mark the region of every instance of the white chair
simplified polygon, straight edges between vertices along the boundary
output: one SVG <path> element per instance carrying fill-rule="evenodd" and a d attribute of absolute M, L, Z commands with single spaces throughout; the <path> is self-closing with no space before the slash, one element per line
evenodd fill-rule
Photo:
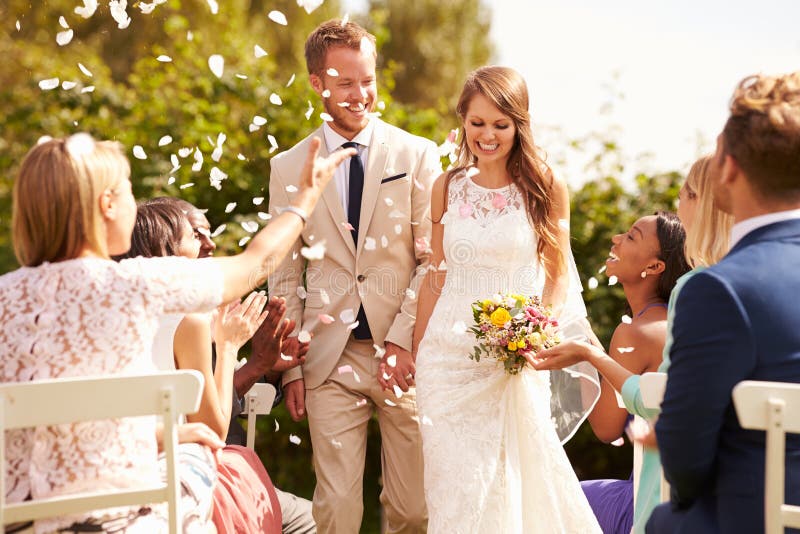
<path fill-rule="evenodd" d="M 26 522 L 48 517 L 83 513 L 104 508 L 164 502 L 168 503 L 169 533 L 176 534 L 181 531 L 181 517 L 178 511 L 180 492 L 176 461 L 177 445 L 177 423 L 179 415 L 196 412 L 199 406 L 204 377 L 197 371 L 176 371 L 149 375 L 53 379 L 0 385 L 0 527 L 4 533 L 7 523 Z M 125 490 L 106 490 L 38 499 L 12 504 L 5 503 L 5 430 L 154 414 L 163 417 L 163 444 L 166 457 L 166 484 Z"/>
<path fill-rule="evenodd" d="M 667 377 L 666 373 L 656 372 L 649 372 L 642 375 L 640 381 L 640 389 L 644 406 L 649 409 L 660 409 L 666 387 Z M 667 502 L 670 498 L 670 488 L 668 483 L 664 477 L 663 471 L 660 471 L 661 482 L 660 487 L 660 498 L 661 502 Z"/>
<path fill-rule="evenodd" d="M 785 527 L 800 528 L 800 506 L 784 504 L 785 464 L 785 443 L 786 433 L 800 433 L 800 384 L 752 381 L 742 381 L 734 387 L 732 395 L 734 404 L 740 424 L 745 429 L 766 431 L 765 490 L 765 534 L 782 534 Z"/>
<path fill-rule="evenodd" d="M 246 446 L 254 450 L 254 446 L 256 431 L 256 421 L 257 415 L 265 415 L 270 413 L 277 392 L 273 385 L 265 383 L 255 383 L 249 391 L 245 395 L 244 411 L 247 415 Z"/>

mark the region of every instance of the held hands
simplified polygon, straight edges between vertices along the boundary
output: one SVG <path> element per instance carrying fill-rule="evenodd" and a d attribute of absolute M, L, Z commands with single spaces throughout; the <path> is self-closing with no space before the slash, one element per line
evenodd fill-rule
<path fill-rule="evenodd" d="M 393 390 L 393 386 L 396 385 L 404 392 L 408 392 L 409 388 L 415 386 L 415 374 L 416 372 L 415 361 L 412 353 L 388 341 L 385 345 L 386 351 L 379 366 L 378 375 L 377 379 L 379 383 L 384 390 Z"/>
<path fill-rule="evenodd" d="M 319 148 L 321 143 L 320 139 L 316 137 L 311 140 L 307 157 L 300 176 L 300 189 L 294 205 L 309 213 L 313 210 L 322 192 L 332 177 L 337 167 L 345 160 L 357 154 L 356 150 L 352 148 L 337 151 L 324 158 L 318 157 Z"/>
<path fill-rule="evenodd" d="M 251 292 L 243 302 L 236 300 L 228 304 L 219 307 L 214 322 L 214 339 L 219 346 L 225 345 L 234 351 L 238 351 L 255 333 L 263 321 L 267 318 L 270 308 L 264 309 L 267 304 L 268 300 L 264 292 Z"/>

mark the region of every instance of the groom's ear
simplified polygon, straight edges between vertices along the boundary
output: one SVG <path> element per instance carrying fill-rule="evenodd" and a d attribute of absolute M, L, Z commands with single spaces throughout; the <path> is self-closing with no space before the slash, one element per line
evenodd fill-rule
<path fill-rule="evenodd" d="M 321 95 L 324 90 L 324 85 L 322 79 L 316 74 L 311 74 L 309 77 L 310 84 L 316 93 L 321 96 Z"/>

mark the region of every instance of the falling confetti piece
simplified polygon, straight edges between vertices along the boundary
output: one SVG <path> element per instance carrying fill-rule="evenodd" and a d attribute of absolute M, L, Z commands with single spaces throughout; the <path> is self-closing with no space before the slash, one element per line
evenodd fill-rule
<path fill-rule="evenodd" d="M 376 241 L 374 238 L 370 237 L 366 237 L 364 243 L 364 250 L 366 250 L 371 251 L 376 250 Z"/>
<path fill-rule="evenodd" d="M 394 230 L 395 234 L 400 235 L 402 232 L 402 226 L 398 224 L 394 226 Z"/>
<path fill-rule="evenodd" d="M 81 93 L 90 93 L 94 91 L 95 90 L 95 86 L 87 86 L 82 89 L 81 88 Z"/>
<path fill-rule="evenodd" d="M 432 426 L 432 420 L 427 416 L 423 415 L 421 419 L 421 423 L 424 425 Z"/>
<path fill-rule="evenodd" d="M 392 198 L 386 197 L 384 200 L 385 204 L 390 207 L 394 205 L 394 202 Z"/>
<path fill-rule="evenodd" d="M 296 293 L 297 295 L 301 300 L 306 299 L 307 295 L 307 293 L 306 289 L 302 286 L 298 286 L 296 289 Z"/>
<path fill-rule="evenodd" d="M 329 305 L 330 303 L 330 298 L 328 294 L 324 289 L 320 289 L 319 292 L 321 302 L 325 305 Z"/>
<path fill-rule="evenodd" d="M 69 26 L 64 16 L 60 16 L 58 20 L 59 25 L 63 28 L 65 29 L 69 29 Z"/>
<path fill-rule="evenodd" d="M 276 138 L 272 135 L 270 134 L 269 133 L 267 137 L 270 144 L 270 148 L 269 153 L 273 153 L 275 151 L 279 148 Z"/>
<path fill-rule="evenodd" d="M 296 74 L 292 74 L 289 80 L 286 85 L 286 87 L 287 87 L 291 86 L 294 82 L 296 78 Z"/>
<path fill-rule="evenodd" d="M 329 98 L 331 94 L 330 90 L 326 89 L 321 93 L 321 96 L 324 98 Z"/>
<path fill-rule="evenodd" d="M 606 269 L 606 265 L 603 265 L 603 267 L 602 265 L 598 271 L 598 274 L 602 274 Z"/>
<path fill-rule="evenodd" d="M 261 58 L 267 56 L 268 54 L 263 48 L 256 44 L 255 46 L 254 44 L 254 56 L 257 58 Z"/>
<path fill-rule="evenodd" d="M 626 324 L 630 324 L 632 323 L 632 319 L 626 314 L 621 317 L 621 322 L 622 322 Z"/>
<path fill-rule="evenodd" d="M 453 324 L 451 330 L 453 333 L 461 335 L 461 334 L 465 334 L 467 330 L 467 328 L 466 324 L 462 321 L 458 321 Z"/>
<path fill-rule="evenodd" d="M 224 70 L 224 58 L 220 55 L 216 54 L 208 57 L 208 65 L 213 74 L 218 78 L 222 77 Z"/>
<path fill-rule="evenodd" d="M 65 90 L 69 90 L 74 88 L 77 84 L 76 82 L 72 81 L 63 81 L 61 87 Z"/>
<path fill-rule="evenodd" d="M 323 259 L 325 254 L 325 248 L 324 241 L 308 247 L 301 247 L 301 255 L 307 259 L 311 261 L 318 261 Z"/>
<path fill-rule="evenodd" d="M 344 309 L 339 315 L 340 320 L 345 324 L 352 324 L 355 320 L 355 313 L 353 309 Z"/>
<path fill-rule="evenodd" d="M 352 367 L 353 366 L 349 365 L 338 366 L 338 372 L 341 376 L 341 374 L 352 373 L 353 371 Z"/>
<path fill-rule="evenodd" d="M 384 101 L 383 102 L 382 100 L 377 103 L 377 108 L 380 110 L 385 110 L 386 105 Z"/>
<path fill-rule="evenodd" d="M 329 76 L 336 77 L 340 76 L 339 75 L 338 71 L 334 68 L 328 68 L 326 72 Z"/>
<path fill-rule="evenodd" d="M 237 73 L 235 76 L 240 79 L 245 80 L 249 78 L 245 75 Z"/>
<path fill-rule="evenodd" d="M 423 237 L 416 238 L 414 242 L 416 251 L 421 254 L 427 253 L 431 250 L 430 245 L 428 238 L 423 236 Z"/>
<path fill-rule="evenodd" d="M 267 123 L 267 119 L 262 116 L 258 115 L 254 116 L 252 121 L 253 123 L 254 124 L 258 126 L 262 126 Z"/>
<path fill-rule="evenodd" d="M 172 58 L 170 56 L 166 55 L 159 55 L 156 59 L 157 61 L 166 63 L 168 62 L 172 62 Z"/>
<path fill-rule="evenodd" d="M 286 18 L 284 14 L 280 11 L 274 10 L 269 13 L 268 16 L 269 19 L 278 24 L 286 26 L 288 23 Z"/>
<path fill-rule="evenodd" d="M 386 358 L 387 365 L 388 365 L 393 368 L 396 367 L 397 359 L 396 355 L 391 355 Z"/>
<path fill-rule="evenodd" d="M 173 141 L 172 137 L 168 135 L 165 135 L 159 139 L 158 144 L 159 147 L 168 145 Z"/>
<path fill-rule="evenodd" d="M 309 332 L 304 330 L 298 333 L 298 341 L 301 343 L 309 343 L 311 340 L 311 336 Z"/>
<path fill-rule="evenodd" d="M 292 361 L 293 358 L 291 356 L 281 353 L 280 356 L 281 359 L 285 361 Z"/>
<path fill-rule="evenodd" d="M 356 321 L 347 326 L 346 330 L 349 331 L 353 330 L 359 325 L 359 321 Z"/>
<path fill-rule="evenodd" d="M 378 359 L 382 358 L 386 352 L 386 348 L 376 345 L 378 344 L 373 344 L 373 347 L 376 351 L 374 356 L 377 360 Z"/>
<path fill-rule="evenodd" d="M 228 175 L 216 167 L 213 167 L 210 172 L 210 185 L 216 189 L 221 191 L 221 182 L 226 179 L 227 179 Z"/>
<path fill-rule="evenodd" d="M 634 347 L 620 347 L 616 349 L 621 353 L 629 353 L 634 351 L 635 350 Z"/>
<path fill-rule="evenodd" d="M 274 422 L 275 432 L 278 432 L 280 427 L 279 423 L 277 419 L 275 419 Z"/>
<path fill-rule="evenodd" d="M 595 290 L 598 286 L 598 280 L 594 277 L 590 277 L 587 282 L 587 287 L 591 290 Z"/>
<path fill-rule="evenodd" d="M 130 25 L 131 20 L 126 11 L 127 5 L 127 0 L 110 0 L 109 6 L 112 17 L 118 24 L 118 29 L 125 29 Z"/>
<path fill-rule="evenodd" d="M 300 445 L 301 441 L 301 438 L 293 434 L 290 434 L 289 439 L 289 441 L 295 445 Z"/>
<path fill-rule="evenodd" d="M 134 157 L 138 159 L 143 160 L 147 159 L 147 156 L 142 146 L 136 144 L 133 148 L 133 153 Z"/>
<path fill-rule="evenodd" d="M 393 385 L 393 392 L 396 398 L 400 399 L 403 396 L 403 392 L 401 388 L 397 385 Z"/>
<path fill-rule="evenodd" d="M 318 318 L 323 324 L 327 325 L 332 324 L 335 320 L 335 318 L 330 315 L 326 314 L 320 314 L 319 313 Z"/>
<path fill-rule="evenodd" d="M 345 221 L 341 223 L 341 224 L 345 230 L 352 231 L 356 230 L 355 229 L 352 225 L 352 224 L 346 221 Z"/>
<path fill-rule="evenodd" d="M 238 245 L 240 247 L 244 246 L 251 238 L 251 236 L 246 236 L 239 240 Z"/>
<path fill-rule="evenodd" d="M 329 122 L 333 121 L 333 117 L 327 113 L 326 112 L 322 112 L 321 114 L 320 112 L 320 118 L 324 121 Z"/>
<path fill-rule="evenodd" d="M 565 219 L 559 219 L 558 222 L 559 227 L 568 231 L 570 230 L 570 225 L 569 220 Z"/>
<path fill-rule="evenodd" d="M 17 31 L 20 31 L 21 29 L 21 25 L 19 20 L 16 20 L 15 26 Z"/>
<path fill-rule="evenodd" d="M 270 219 L 273 217 L 269 214 L 264 212 L 258 212 L 257 215 L 261 220 L 265 220 L 265 221 Z"/>
<path fill-rule="evenodd" d="M 189 147 L 183 147 L 178 150 L 178 155 L 182 158 L 184 158 L 191 154 L 193 149 Z"/>
<path fill-rule="evenodd" d="M 211 238 L 217 237 L 222 234 L 226 227 L 226 224 L 222 224 L 216 228 L 211 234 Z"/>
<path fill-rule="evenodd" d="M 343 17 L 340 24 L 342 27 L 346 26 L 349 21 L 349 13 L 346 13 Z"/>
<path fill-rule="evenodd" d="M 264 197 L 255 197 L 252 199 L 252 203 L 257 206 L 262 204 L 264 200 Z"/>
<path fill-rule="evenodd" d="M 290 193 L 294 193 L 298 191 L 298 189 L 296 186 L 292 185 L 289 185 L 285 187 L 285 190 Z"/>
<path fill-rule="evenodd" d="M 182 189 L 185 189 L 193 187 L 195 184 L 191 182 L 189 183 L 183 184 L 178 188 Z"/>
<path fill-rule="evenodd" d="M 73 37 L 74 33 L 72 29 L 68 29 L 68 30 L 57 33 L 56 37 L 56 41 L 59 46 L 64 46 L 71 42 Z"/>
<path fill-rule="evenodd" d="M 97 0 L 83 0 L 83 6 L 75 7 L 74 11 L 76 14 L 86 19 L 90 18 L 96 10 L 98 6 Z"/>
<path fill-rule="evenodd" d="M 241 227 L 247 232 L 250 233 L 254 233 L 258 231 L 259 227 L 258 223 L 253 221 L 244 221 L 240 223 Z"/>
<path fill-rule="evenodd" d="M 608 285 L 611 286 L 617 284 L 618 280 L 617 276 L 611 275 L 608 280 Z"/>
<path fill-rule="evenodd" d="M 237 205 L 237 203 L 235 202 L 231 202 L 227 204 L 224 211 L 226 214 L 230 213 L 234 210 Z"/>
<path fill-rule="evenodd" d="M 397 404 L 388 399 L 386 399 L 384 400 L 385 404 L 386 404 L 391 407 L 396 407 L 397 405 Z"/>
<path fill-rule="evenodd" d="M 256 131 L 260 129 L 260 128 L 258 125 L 254 124 L 251 123 L 249 126 L 249 132 L 251 133 Z"/>
<path fill-rule="evenodd" d="M 367 403 L 366 399 L 360 399 L 360 400 L 356 402 L 356 407 L 360 407 L 366 405 Z"/>
<path fill-rule="evenodd" d="M 282 101 L 279 95 L 275 93 L 272 93 L 269 98 L 270 103 L 274 104 L 279 106 L 282 105 Z"/>
<path fill-rule="evenodd" d="M 172 176 L 168 178 L 167 185 L 171 185 L 175 183 L 175 178 L 176 177 Z"/>
<path fill-rule="evenodd" d="M 412 299 L 416 298 L 416 292 L 410 288 L 408 288 L 405 290 L 405 294 L 408 298 Z"/>
<path fill-rule="evenodd" d="M 310 14 L 322 4 L 324 0 L 297 0 L 298 5 L 304 8 L 308 15 Z"/>
<path fill-rule="evenodd" d="M 211 13 L 214 15 L 218 14 L 219 7 L 217 1 L 215 0 L 207 0 Z"/>
<path fill-rule="evenodd" d="M 237 155 L 237 159 L 241 161 L 246 161 L 247 158 L 242 154 L 240 153 L 238 154 Z"/>
<path fill-rule="evenodd" d="M 619 447 L 623 445 L 624 445 L 624 438 L 622 437 L 619 438 L 610 443 L 612 446 Z"/>

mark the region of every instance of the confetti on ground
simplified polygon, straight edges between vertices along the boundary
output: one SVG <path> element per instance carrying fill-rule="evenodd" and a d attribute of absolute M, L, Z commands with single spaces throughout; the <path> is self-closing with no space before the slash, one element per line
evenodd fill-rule
<path fill-rule="evenodd" d="M 268 17 L 269 19 L 278 24 L 286 26 L 288 22 L 285 16 L 282 12 L 276 10 L 269 12 Z"/>
<path fill-rule="evenodd" d="M 318 261 L 323 259 L 325 254 L 325 248 L 324 241 L 308 247 L 301 247 L 301 255 L 307 259 L 311 261 Z"/>
<path fill-rule="evenodd" d="M 159 55 L 156 59 L 157 61 L 165 63 L 172 62 L 172 58 L 170 56 L 166 55 Z"/>
<path fill-rule="evenodd" d="M 611 286 L 617 284 L 618 280 L 617 276 L 611 275 L 608 280 L 608 285 Z"/>
<path fill-rule="evenodd" d="M 222 77 L 224 70 L 224 59 L 221 55 L 215 54 L 208 58 L 208 65 L 213 74 L 218 78 Z"/>
<path fill-rule="evenodd" d="M 268 54 L 262 47 L 257 44 L 255 45 L 254 46 L 254 56 L 257 58 L 261 58 L 267 56 Z"/>
<path fill-rule="evenodd" d="M 296 445 L 299 445 L 301 442 L 301 438 L 293 434 L 290 434 L 289 439 L 290 442 Z"/>
<path fill-rule="evenodd" d="M 72 29 L 68 29 L 68 30 L 57 33 L 56 37 L 56 41 L 59 46 L 64 46 L 70 43 L 73 37 L 74 33 Z"/>
<path fill-rule="evenodd" d="M 587 287 L 591 290 L 595 290 L 598 286 L 598 280 L 594 277 L 590 277 L 587 282 Z"/>
<path fill-rule="evenodd" d="M 621 321 L 626 324 L 630 324 L 632 323 L 632 319 L 626 314 L 621 317 Z"/>
<path fill-rule="evenodd" d="M 133 156 L 138 159 L 143 160 L 147 159 L 147 156 L 142 146 L 136 144 L 133 148 Z"/>
<path fill-rule="evenodd" d="M 311 340 L 311 336 L 309 332 L 304 330 L 298 334 L 298 341 L 301 343 L 309 343 Z"/>
<path fill-rule="evenodd" d="M 318 318 L 323 324 L 327 325 L 332 324 L 335 320 L 336 319 L 332 316 L 327 314 L 320 314 L 319 313 Z"/>

